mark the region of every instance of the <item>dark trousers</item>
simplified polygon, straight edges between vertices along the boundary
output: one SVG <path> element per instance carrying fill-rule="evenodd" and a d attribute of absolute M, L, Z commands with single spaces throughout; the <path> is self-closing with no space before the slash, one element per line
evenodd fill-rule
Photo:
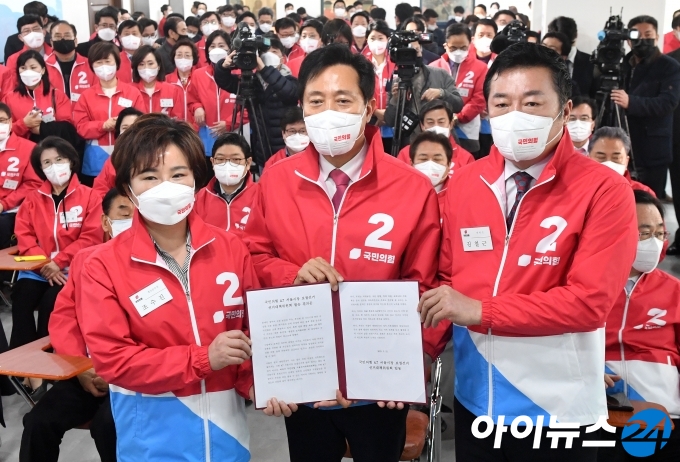
<path fill-rule="evenodd" d="M 673 149 L 673 160 L 669 168 L 673 200 L 676 217 L 680 217 L 680 144 L 674 144 Z M 680 227 L 676 232 L 674 239 L 676 243 L 680 244 Z"/>
<path fill-rule="evenodd" d="M 88 175 L 82 173 L 80 174 L 79 175 L 79 181 L 83 184 L 89 187 L 92 187 L 95 179 L 97 177 Z"/>
<path fill-rule="evenodd" d="M 481 134 L 480 132 L 479 138 L 480 150 L 474 156 L 476 160 L 487 156 L 490 152 L 491 147 L 493 144 L 493 139 L 491 134 Z"/>
<path fill-rule="evenodd" d="M 16 244 L 16 239 L 14 235 L 14 229 L 16 213 L 2 213 L 0 216 L 0 249 L 4 249 Z"/>
<path fill-rule="evenodd" d="M 18 280 L 14 287 L 12 295 L 12 319 L 13 323 L 10 341 L 10 349 L 21 346 L 48 335 L 48 328 L 49 318 L 54 306 L 57 295 L 63 286 L 57 285 L 51 286 L 46 282 L 26 278 Z M 34 314 L 36 308 L 38 312 L 37 329 Z"/>
<path fill-rule="evenodd" d="M 320 410 L 301 405 L 298 410 L 285 420 L 291 462 L 340 462 L 349 444 L 354 462 L 398 462 L 405 444 L 407 408 L 401 410 L 381 408 L 374 404 L 362 406 L 356 406 L 345 409 L 329 410 Z"/>
<path fill-rule="evenodd" d="M 66 431 L 90 422 L 90 432 L 101 458 L 102 462 L 116 462 L 116 434 L 109 396 L 97 398 L 83 389 L 76 377 L 66 381 L 56 382 L 52 387 L 23 419 L 24 430 L 22 436 L 20 450 L 20 462 L 57 462 L 59 458 L 59 446 Z"/>
<path fill-rule="evenodd" d="M 661 167 L 650 167 L 652 168 L 636 166 L 638 176 L 637 180 L 651 188 L 659 199 L 663 199 L 667 196 L 665 190 L 666 184 L 668 167 L 665 166 Z"/>
<path fill-rule="evenodd" d="M 642 458 L 630 456 L 623 448 L 621 442 L 622 428 L 617 428 L 616 435 L 609 433 L 601 432 L 602 439 L 612 440 L 616 440 L 616 446 L 613 448 L 600 448 L 598 452 L 598 462 L 676 462 L 680 461 L 680 419 L 673 419 L 675 429 L 671 431 L 670 439 L 665 446 L 654 454 L 650 456 Z"/>
<path fill-rule="evenodd" d="M 580 438 L 575 438 L 571 449 L 565 449 L 565 440 L 560 438 L 558 448 L 551 449 L 551 439 L 546 437 L 547 425 L 543 428 L 539 449 L 532 449 L 535 429 L 526 437 L 522 439 L 514 438 L 510 432 L 510 422 L 503 423 L 509 428 L 502 436 L 500 448 L 496 449 L 493 448 L 496 435 L 496 429 L 487 437 L 483 439 L 477 439 L 472 433 L 472 426 L 476 416 L 466 409 L 458 400 L 454 399 L 455 432 L 456 446 L 456 462 L 562 462 L 597 462 L 597 454 L 598 448 L 582 448 L 582 441 L 586 439 L 598 440 L 599 435 L 597 431 L 586 435 L 582 426 Z M 478 429 L 483 432 L 486 428 L 486 424 L 481 424 Z M 518 429 L 521 433 L 525 430 L 526 426 L 519 426 Z"/>

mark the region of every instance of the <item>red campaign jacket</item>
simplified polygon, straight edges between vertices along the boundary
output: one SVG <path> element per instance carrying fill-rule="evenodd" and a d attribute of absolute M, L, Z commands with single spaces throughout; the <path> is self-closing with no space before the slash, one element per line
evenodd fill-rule
<path fill-rule="evenodd" d="M 87 347 L 80 327 L 83 321 L 83 315 L 82 311 L 83 305 L 78 291 L 81 284 L 81 272 L 84 261 L 99 247 L 95 245 L 81 250 L 74 257 L 71 263 L 68 280 L 58 295 L 55 301 L 54 309 L 50 316 L 48 330 L 49 328 L 50 341 L 57 354 L 84 357 L 88 356 Z"/>
<path fill-rule="evenodd" d="M 120 65 L 116 75 L 119 81 L 129 84 L 133 84 L 131 60 L 126 51 L 120 51 Z"/>
<path fill-rule="evenodd" d="M 628 396 L 632 399 L 641 399 L 663 405 L 674 418 L 679 418 L 680 412 L 680 281 L 658 269 L 647 274 L 643 274 L 636 283 L 629 298 L 624 290 L 619 291 L 618 297 L 607 319 L 606 330 L 606 349 L 605 354 L 606 364 L 610 371 L 621 376 L 628 389 Z"/>
<path fill-rule="evenodd" d="M 4 76 L 3 74 L 2 90 L 5 95 L 13 91 L 18 84 L 16 71 L 17 69 L 17 62 L 20 55 L 30 49 L 25 44 L 22 50 L 13 54 L 6 58 L 5 62 L 6 72 Z M 48 59 L 53 51 L 50 45 L 44 42 L 44 58 Z"/>
<path fill-rule="evenodd" d="M 452 160 L 449 175 L 452 175 L 455 169 L 462 167 L 475 161 L 474 157 L 466 150 L 456 143 L 454 137 L 450 135 L 449 139 L 451 143 L 453 150 Z M 411 166 L 410 151 L 410 145 L 407 145 L 399 151 L 397 159 L 401 160 Z"/>
<path fill-rule="evenodd" d="M 267 169 L 279 161 L 284 159 L 288 157 L 287 149 L 288 148 L 284 147 L 271 156 L 265 163 L 262 173 Z"/>
<path fill-rule="evenodd" d="M 671 31 L 664 34 L 663 53 L 666 54 L 670 53 L 674 51 L 680 47 L 680 40 L 675 36 L 675 31 Z"/>
<path fill-rule="evenodd" d="M 201 68 L 211 63 L 207 59 L 205 51 L 206 38 L 204 35 L 199 41 L 195 43 L 198 50 L 198 62 L 195 68 Z"/>
<path fill-rule="evenodd" d="M 202 394 L 202 380 L 206 384 L 203 393 L 235 389 L 245 398 L 253 383 L 251 362 L 212 371 L 207 348 L 219 333 L 231 330 L 247 330 L 247 320 L 244 302 L 245 292 L 259 287 L 246 246 L 236 236 L 204 223 L 196 213 L 189 213 L 188 224 L 191 235 L 192 255 L 189 270 L 190 287 L 188 296 L 179 280 L 167 267 L 157 252 L 140 216 L 136 211 L 131 229 L 99 247 L 83 265 L 81 290 L 83 306 L 98 308 L 86 311 L 81 327 L 97 373 L 111 384 L 141 393 L 158 394 L 170 391 L 179 397 Z M 173 299 L 142 317 L 129 299 L 158 280 L 163 282 Z"/>
<path fill-rule="evenodd" d="M 627 179 L 631 186 L 633 190 L 639 190 L 644 191 L 649 193 L 654 197 L 656 197 L 656 195 L 652 189 L 645 185 L 644 184 L 632 179 L 630 172 L 626 169 L 623 176 Z"/>
<path fill-rule="evenodd" d="M 0 83 L 1 81 L 0 85 L 0 101 L 4 96 L 4 92 L 3 85 L 5 81 L 8 77 L 7 78 L 6 74 L 8 70 L 4 65 L 0 64 Z"/>
<path fill-rule="evenodd" d="M 36 174 L 30 163 L 30 155 L 36 144 L 28 140 L 20 137 L 11 132 L 3 151 L 0 151 L 0 178 L 2 178 L 0 185 L 0 203 L 4 212 L 18 207 L 24 200 L 29 193 L 39 188 L 43 181 Z"/>
<path fill-rule="evenodd" d="M 137 85 L 143 100 L 146 107 L 146 112 L 151 113 L 160 113 L 165 114 L 172 118 L 183 120 L 184 110 L 184 95 L 182 90 L 178 86 L 165 82 L 156 81 L 153 94 L 149 96 L 144 87 L 144 82 L 140 81 Z"/>
<path fill-rule="evenodd" d="M 72 69 L 69 82 L 70 89 L 71 101 L 75 104 L 83 92 L 93 86 L 98 80 L 90 68 L 87 58 L 75 53 L 75 62 Z M 55 54 L 52 54 L 45 60 L 49 76 L 50 83 L 53 87 L 61 90 L 66 94 L 65 80 Z"/>
<path fill-rule="evenodd" d="M 178 75 L 178 71 L 173 72 L 173 73 L 166 76 L 166 83 L 176 86 L 180 90 L 181 98 L 181 103 L 182 113 L 181 120 L 185 120 L 191 124 L 194 124 L 193 117 L 188 108 L 187 96 L 188 94 L 188 88 L 191 84 L 191 74 L 190 74 L 187 86 L 185 88 L 182 84 Z"/>
<path fill-rule="evenodd" d="M 291 48 L 289 52 L 287 58 L 288 63 L 292 60 L 300 58 L 305 58 L 306 54 L 302 48 L 298 43 L 295 43 Z"/>
<path fill-rule="evenodd" d="M 115 185 L 116 172 L 112 164 L 110 156 L 109 156 L 103 165 L 102 169 L 97 177 L 95 177 L 93 185 L 93 191 L 103 200 L 105 196 Z"/>
<path fill-rule="evenodd" d="M 367 41 L 364 42 L 364 47 L 360 50 L 357 45 L 355 40 L 353 40 L 351 47 L 351 51 L 356 54 L 361 54 L 365 55 L 365 50 L 368 50 Z"/>
<path fill-rule="evenodd" d="M 376 73 L 375 78 L 375 87 L 374 94 L 377 104 L 376 109 L 386 109 L 389 102 L 390 96 L 386 88 L 388 81 L 391 80 L 394 72 L 395 66 L 391 61 L 389 57 L 389 50 L 386 50 L 385 55 L 385 64 L 383 67 L 381 76 Z M 372 63 L 373 57 L 370 51 L 362 54 Z"/>
<path fill-rule="evenodd" d="M 286 64 L 290 70 L 292 75 L 296 78 L 298 78 L 300 68 L 304 59 L 306 55 L 303 55 L 291 60 L 290 58 Z"/>
<path fill-rule="evenodd" d="M 24 96 L 17 91 L 12 91 L 4 96 L 3 102 L 11 108 L 13 121 L 12 126 L 12 131 L 22 137 L 27 138 L 32 134 L 24 122 L 24 117 L 35 107 L 41 108 L 43 115 L 43 119 L 50 116 L 54 117 L 54 121 L 63 121 L 73 124 L 71 100 L 58 88 L 51 88 L 47 95 L 43 95 L 43 84 L 41 83 L 33 92 L 35 99 L 28 95 Z M 56 105 L 56 112 L 53 106 L 53 100 Z"/>
<path fill-rule="evenodd" d="M 337 269 L 346 280 L 388 280 L 407 279 L 419 281 L 421 291 L 433 287 L 440 233 L 439 214 L 435 192 L 428 179 L 384 152 L 378 129 L 367 125 L 365 131 L 368 149 L 359 180 L 348 186 L 337 216 L 325 188 L 318 182 L 320 171 L 318 153 L 311 143 L 305 151 L 278 162 L 267 170 L 261 179 L 244 238 L 249 247 L 260 282 L 265 287 L 292 285 L 300 268 L 311 258 L 322 257 Z M 404 208 L 401 199 L 408 194 L 411 206 Z"/>
<path fill-rule="evenodd" d="M 47 181 L 37 190 L 28 195 L 17 213 L 15 229 L 20 255 L 44 255 L 49 257 L 62 269 L 69 266 L 73 257 L 79 250 L 102 242 L 102 233 L 100 221 L 102 213 L 101 198 L 88 187 L 79 183 L 77 176 L 73 175 L 67 188 L 66 196 L 60 203 L 56 213 L 52 193 L 52 185 Z"/>
<path fill-rule="evenodd" d="M 100 146 L 112 146 L 114 142 L 114 133 L 103 130 L 103 125 L 110 117 L 115 117 L 125 108 L 126 100 L 134 107 L 142 112 L 146 113 L 148 108 L 144 103 L 142 96 L 137 88 L 129 84 L 118 82 L 116 91 L 111 98 L 105 95 L 98 81 L 93 87 L 82 93 L 81 97 L 74 107 L 74 120 L 78 134 L 86 140 L 97 140 Z"/>
<path fill-rule="evenodd" d="M 192 119 L 195 118 L 194 114 L 197 109 L 203 108 L 205 112 L 205 125 L 209 127 L 219 121 L 226 121 L 228 131 L 230 127 L 233 115 L 233 110 L 236 100 L 236 95 L 228 92 L 219 88 L 215 82 L 214 77 L 214 70 L 212 66 L 207 66 L 192 72 L 192 84 L 188 86 L 187 97 L 188 106 Z"/>
<path fill-rule="evenodd" d="M 250 173 L 246 179 L 246 184 L 244 189 L 228 203 L 214 192 L 216 178 L 212 178 L 206 187 L 202 188 L 198 193 L 195 200 L 194 209 L 199 216 L 207 223 L 222 229 L 233 233 L 240 237 L 243 233 L 250 215 L 252 204 L 258 188 L 258 184 L 253 181 Z"/>
<path fill-rule="evenodd" d="M 486 107 L 486 103 L 483 92 L 483 86 L 487 71 L 487 66 L 476 58 L 476 53 L 469 52 L 467 57 L 459 66 L 455 82 L 464 103 L 463 109 L 458 114 L 458 119 L 461 124 L 465 124 L 470 122 L 482 113 Z M 443 69 L 451 74 L 450 62 L 448 54 L 444 54 L 440 59 L 430 64 L 429 66 Z"/>

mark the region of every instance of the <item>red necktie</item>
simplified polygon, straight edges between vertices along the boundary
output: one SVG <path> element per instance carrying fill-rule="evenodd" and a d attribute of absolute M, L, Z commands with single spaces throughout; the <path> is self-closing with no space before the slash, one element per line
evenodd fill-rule
<path fill-rule="evenodd" d="M 329 177 L 332 179 L 336 186 L 336 191 L 332 199 L 332 203 L 336 212 L 338 211 L 341 202 L 345 192 L 350 182 L 349 176 L 339 169 L 335 169 L 329 173 Z"/>
<path fill-rule="evenodd" d="M 529 174 L 523 171 L 519 171 L 514 174 L 510 177 L 515 181 L 516 187 L 516 192 L 515 201 L 507 217 L 506 222 L 508 232 L 511 228 L 518 205 L 522 198 L 525 194 L 530 188 L 530 184 L 533 177 Z"/>

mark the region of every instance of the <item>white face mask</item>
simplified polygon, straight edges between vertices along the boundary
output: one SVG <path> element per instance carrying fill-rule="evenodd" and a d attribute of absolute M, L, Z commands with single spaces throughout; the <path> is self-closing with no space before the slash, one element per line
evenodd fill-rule
<path fill-rule="evenodd" d="M 476 16 L 480 19 L 484 19 L 486 16 L 483 14 L 476 14 Z"/>
<path fill-rule="evenodd" d="M 229 161 L 222 165 L 214 165 L 214 171 L 216 179 L 223 185 L 232 186 L 239 184 L 245 175 L 246 171 L 244 165 L 238 165 L 234 166 Z"/>
<path fill-rule="evenodd" d="M 344 18 L 346 14 L 346 10 L 343 8 L 335 8 L 334 11 L 336 18 Z"/>
<path fill-rule="evenodd" d="M 446 136 L 447 138 L 450 137 L 450 128 L 446 127 L 436 126 L 432 126 L 425 131 L 427 131 Z"/>
<path fill-rule="evenodd" d="M 9 137 L 10 133 L 10 125 L 8 124 L 0 124 L 0 141 L 4 141 Z"/>
<path fill-rule="evenodd" d="M 280 40 L 282 44 L 286 49 L 290 49 L 296 42 L 296 36 L 291 36 L 289 37 L 285 37 L 280 39 Z"/>
<path fill-rule="evenodd" d="M 32 32 L 23 37 L 24 42 L 30 49 L 37 49 L 43 46 L 44 42 L 44 34 L 41 32 Z"/>
<path fill-rule="evenodd" d="M 158 38 L 158 36 L 154 35 L 155 36 L 143 37 L 142 38 L 142 42 L 144 45 L 153 46 L 156 41 Z"/>
<path fill-rule="evenodd" d="M 387 47 L 387 42 L 385 41 L 369 41 L 368 44 L 369 50 L 370 50 L 372 54 L 377 55 L 379 56 L 384 54 Z"/>
<path fill-rule="evenodd" d="M 535 159 L 542 154 L 546 146 L 560 135 L 560 130 L 552 139 L 548 140 L 549 134 L 555 120 L 561 116 L 561 111 L 555 118 L 533 115 L 518 111 L 513 111 L 506 114 L 490 118 L 490 122 L 494 143 L 502 156 L 509 160 L 517 162 Z"/>
<path fill-rule="evenodd" d="M 627 166 L 622 164 L 617 163 L 610 161 L 606 161 L 601 163 L 601 164 L 610 168 L 616 172 L 621 175 L 624 175 L 627 169 Z"/>
<path fill-rule="evenodd" d="M 310 138 L 308 136 L 299 134 L 295 134 L 285 138 L 284 141 L 287 147 L 293 151 L 298 152 L 302 151 L 302 150 L 306 149 L 310 142 Z"/>
<path fill-rule="evenodd" d="M 448 52 L 449 57 L 452 62 L 460 64 L 461 63 L 467 58 L 468 54 L 468 50 L 457 50 L 452 52 Z"/>
<path fill-rule="evenodd" d="M 569 133 L 572 140 L 576 142 L 581 142 L 587 140 L 590 136 L 592 132 L 592 123 L 590 122 L 575 120 L 567 123 L 567 128 Z"/>
<path fill-rule="evenodd" d="M 463 21 L 463 17 L 461 16 L 454 16 L 453 20 L 454 19 L 457 22 L 461 22 Z"/>
<path fill-rule="evenodd" d="M 660 240 L 655 237 L 650 238 L 642 241 L 638 241 L 636 257 L 632 265 L 634 269 L 643 273 L 648 273 L 654 270 L 658 264 L 663 247 L 664 241 Z"/>
<path fill-rule="evenodd" d="M 255 34 L 256 30 L 257 30 L 257 26 L 249 26 L 249 31 L 250 29 L 251 34 Z"/>
<path fill-rule="evenodd" d="M 190 70 L 192 68 L 193 64 L 193 60 L 189 59 L 188 59 L 179 58 L 174 60 L 175 62 L 176 68 L 178 69 L 182 72 L 186 72 Z"/>
<path fill-rule="evenodd" d="M 352 32 L 354 37 L 365 37 L 365 36 L 367 29 L 365 26 L 359 25 L 352 28 Z"/>
<path fill-rule="evenodd" d="M 121 38 L 121 44 L 125 50 L 137 50 L 141 43 L 141 38 L 133 35 L 129 35 Z"/>
<path fill-rule="evenodd" d="M 304 50 L 303 51 L 308 54 L 314 51 L 318 48 L 319 43 L 319 39 L 308 38 L 307 38 L 300 40 L 299 46 Z"/>
<path fill-rule="evenodd" d="M 434 31 L 439 27 L 435 24 L 428 24 L 427 27 L 429 31 Z"/>
<path fill-rule="evenodd" d="M 226 27 L 230 27 L 234 26 L 235 22 L 235 18 L 230 16 L 225 16 L 221 18 L 222 24 Z"/>
<path fill-rule="evenodd" d="M 59 164 L 53 163 L 47 168 L 42 170 L 44 174 L 49 182 L 57 186 L 62 186 L 68 182 L 71 176 L 71 172 L 70 163 L 65 163 Z"/>
<path fill-rule="evenodd" d="M 137 196 L 130 190 L 133 196 L 137 199 L 138 205 L 136 205 L 141 215 L 146 219 L 152 222 L 165 225 L 173 225 L 179 223 L 190 213 L 193 208 L 195 197 L 194 187 L 190 187 L 182 184 L 165 181 L 160 184 L 152 188 Z"/>
<path fill-rule="evenodd" d="M 189 32 L 188 31 L 187 36 L 190 40 L 191 39 L 195 38 L 197 34 Z"/>
<path fill-rule="evenodd" d="M 201 25 L 201 30 L 204 36 L 208 36 L 213 32 L 219 29 L 219 25 L 208 23 L 202 26 Z"/>
<path fill-rule="evenodd" d="M 280 57 L 274 53 L 272 52 L 265 52 L 260 56 L 265 66 L 269 66 L 276 67 L 280 65 L 281 61 Z"/>
<path fill-rule="evenodd" d="M 489 17 L 494 17 L 498 10 L 497 8 L 491 8 L 489 11 Z"/>
<path fill-rule="evenodd" d="M 109 28 L 102 28 L 97 31 L 97 34 L 100 39 L 104 41 L 111 41 L 115 38 L 116 34 L 117 33 L 113 30 Z"/>
<path fill-rule="evenodd" d="M 217 63 L 222 59 L 226 58 L 227 57 L 229 53 L 227 50 L 220 48 L 215 48 L 211 50 L 210 49 L 209 56 L 211 62 L 216 64 Z"/>
<path fill-rule="evenodd" d="M 492 40 L 491 38 L 487 37 L 482 37 L 480 38 L 475 38 L 475 42 L 474 40 L 475 47 L 479 52 L 484 53 L 489 53 L 490 51 L 490 47 Z"/>
<path fill-rule="evenodd" d="M 146 68 L 144 69 L 138 70 L 140 78 L 146 82 L 149 83 L 153 81 L 157 77 L 159 70 L 158 68 Z"/>
<path fill-rule="evenodd" d="M 119 235 L 126 230 L 131 228 L 132 224 L 132 218 L 126 219 L 112 220 L 108 217 L 109 224 L 111 228 L 111 231 L 110 235 L 112 239 Z"/>
<path fill-rule="evenodd" d="M 27 87 L 31 87 L 37 85 L 41 81 L 42 75 L 41 73 L 31 70 L 26 70 L 20 73 L 21 80 Z"/>
<path fill-rule="evenodd" d="M 198 9 L 197 12 L 197 16 L 199 17 L 206 13 L 206 10 L 204 9 Z"/>
<path fill-rule="evenodd" d="M 354 145 L 362 133 L 362 121 L 366 111 L 366 107 L 361 114 L 357 114 L 345 113 L 332 110 L 327 110 L 311 116 L 304 117 L 307 132 L 311 142 L 320 154 L 333 157 L 334 156 L 346 154 Z"/>
<path fill-rule="evenodd" d="M 265 34 L 271 31 L 273 27 L 272 24 L 268 23 L 261 23 L 259 26 L 260 30 Z"/>
<path fill-rule="evenodd" d="M 115 77 L 116 73 L 116 65 L 102 65 L 93 69 L 98 78 L 104 81 L 110 81 Z"/>
<path fill-rule="evenodd" d="M 436 186 L 442 182 L 446 169 L 446 167 L 439 164 L 433 161 L 429 160 L 428 161 L 414 165 L 416 169 L 427 176 L 430 180 L 433 186 Z"/>
<path fill-rule="evenodd" d="M 287 9 L 286 11 L 285 9 L 285 14 L 287 15 L 295 12 L 294 11 L 293 9 Z"/>

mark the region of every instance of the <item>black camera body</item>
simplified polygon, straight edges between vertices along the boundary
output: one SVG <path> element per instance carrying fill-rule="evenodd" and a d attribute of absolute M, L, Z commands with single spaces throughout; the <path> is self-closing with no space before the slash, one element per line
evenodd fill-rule
<path fill-rule="evenodd" d="M 433 42 L 433 35 L 428 33 L 422 33 L 414 31 L 396 31 L 391 34 L 388 42 L 389 54 L 391 61 L 398 67 L 422 67 L 422 58 L 418 57 L 416 49 L 410 47 L 411 42 L 417 42 L 421 44 L 428 44 Z"/>
<path fill-rule="evenodd" d="M 237 27 L 232 40 L 232 45 L 233 49 L 236 53 L 233 60 L 235 66 L 243 71 L 251 71 L 257 68 L 257 56 L 258 50 L 262 45 L 269 46 L 270 42 L 269 38 L 265 38 L 258 36 L 251 32 L 249 27 L 246 22 L 241 22 Z"/>
<path fill-rule="evenodd" d="M 492 52 L 498 54 L 500 53 L 513 44 L 523 42 L 528 42 L 526 33 L 528 29 L 522 21 L 518 20 L 513 20 L 505 26 L 503 30 L 496 35 L 492 41 L 490 48 Z"/>
<path fill-rule="evenodd" d="M 612 15 L 607 21 L 604 28 L 598 35 L 600 42 L 592 55 L 591 60 L 597 67 L 602 78 L 601 83 L 601 89 L 606 90 L 617 89 L 620 79 L 621 64 L 625 54 L 624 42 L 628 40 L 637 40 L 639 36 L 638 30 L 629 30 L 625 29 L 620 15 Z"/>

